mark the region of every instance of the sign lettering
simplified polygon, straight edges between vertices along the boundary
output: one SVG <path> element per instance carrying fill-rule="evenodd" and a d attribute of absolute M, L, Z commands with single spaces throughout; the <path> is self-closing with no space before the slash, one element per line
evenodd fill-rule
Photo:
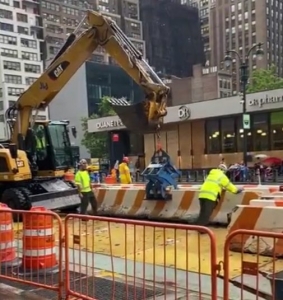
<path fill-rule="evenodd" d="M 249 106 L 257 106 L 261 108 L 262 107 L 267 104 L 271 104 L 283 102 L 283 96 L 271 97 L 268 95 L 267 94 L 265 98 L 261 98 L 253 99 L 249 101 Z"/>
<path fill-rule="evenodd" d="M 61 64 L 60 65 L 59 64 L 55 70 L 54 69 L 54 74 L 56 78 L 59 78 L 61 74 L 62 74 L 64 70 Z"/>
<path fill-rule="evenodd" d="M 112 128 L 118 127 L 122 127 L 124 126 L 122 122 L 120 121 L 122 120 L 116 120 L 118 121 L 113 120 L 111 121 L 103 121 L 99 123 L 96 124 L 97 129 Z"/>
<path fill-rule="evenodd" d="M 178 116 L 180 120 L 186 120 L 190 118 L 191 114 L 190 109 L 186 106 L 181 106 L 180 108 L 179 106 L 178 112 Z"/>

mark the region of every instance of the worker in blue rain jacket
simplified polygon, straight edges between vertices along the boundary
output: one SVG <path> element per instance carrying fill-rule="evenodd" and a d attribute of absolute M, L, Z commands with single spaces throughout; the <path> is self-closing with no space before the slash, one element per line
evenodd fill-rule
<path fill-rule="evenodd" d="M 119 175 L 120 183 L 123 184 L 131 184 L 132 182 L 132 180 L 129 167 L 128 165 L 129 163 L 129 159 L 128 157 L 124 157 L 122 163 L 119 164 Z"/>
<path fill-rule="evenodd" d="M 237 187 L 232 183 L 230 181 L 226 175 L 227 170 L 227 166 L 224 164 L 220 164 L 217 169 L 212 169 L 209 173 L 205 180 L 200 189 L 199 195 L 200 211 L 198 219 L 196 224 L 202 226 L 207 226 L 214 209 L 215 209 L 221 197 L 222 191 L 224 189 L 230 192 L 230 193 L 237 194 L 241 193 L 243 189 Z"/>

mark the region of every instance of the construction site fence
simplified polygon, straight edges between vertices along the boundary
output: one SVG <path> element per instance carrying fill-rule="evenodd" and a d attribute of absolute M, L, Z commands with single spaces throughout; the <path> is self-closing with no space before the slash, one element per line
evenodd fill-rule
<path fill-rule="evenodd" d="M 258 184 L 259 182 L 262 184 L 267 183 L 265 184 L 276 183 L 283 183 L 283 173 L 281 169 L 277 168 L 262 169 L 261 171 L 257 170 L 253 168 L 248 168 L 245 170 L 228 170 L 227 174 L 231 181 L 235 183 L 254 183 Z M 178 179 L 178 183 L 203 183 L 208 174 L 211 169 L 196 169 L 192 170 L 188 169 L 180 169 L 181 174 Z M 132 177 L 134 182 L 144 182 L 146 181 L 145 177 L 141 175 L 141 172 L 135 172 Z M 104 182 L 105 176 L 108 174 L 104 173 L 100 173 L 98 181 Z M 119 178 L 116 179 L 119 181 Z"/>
<path fill-rule="evenodd" d="M 58 299 L 63 299 L 63 294 L 65 289 L 65 285 L 63 273 L 65 267 L 63 256 L 63 226 L 62 221 L 59 215 L 47 210 L 43 207 L 33 208 L 29 211 L 13 210 L 9 209 L 6 205 L 0 203 L 0 266 L 1 270 L 0 277 L 0 282 L 8 285 L 12 282 L 17 282 L 20 286 L 24 285 L 28 285 L 32 286 L 36 289 L 49 290 L 58 295 Z"/>
<path fill-rule="evenodd" d="M 132 220 L 70 214 L 62 219 L 55 213 L 48 211 L 41 207 L 35 207 L 30 211 L 21 211 L 11 210 L 0 203 L 0 246 L 1 282 L 9 284 L 13 281 L 22 284 L 34 286 L 39 296 L 41 292 L 48 290 L 53 293 L 50 299 L 79 299 L 83 300 L 124 299 L 193 299 L 219 299 L 260 300 L 264 299 L 277 300 L 278 280 L 282 273 L 283 265 L 281 258 L 282 254 L 283 234 L 250 230 L 238 230 L 231 233 L 226 237 L 224 248 L 219 246 L 214 233 L 209 228 L 184 224 L 161 223 L 139 220 Z M 263 278 L 270 289 L 268 295 L 261 291 Z M 238 257 L 236 266 L 234 256 Z"/>

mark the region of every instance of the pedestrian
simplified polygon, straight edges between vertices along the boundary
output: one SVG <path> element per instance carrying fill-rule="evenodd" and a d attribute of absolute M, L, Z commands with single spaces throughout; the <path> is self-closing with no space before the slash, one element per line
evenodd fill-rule
<path fill-rule="evenodd" d="M 131 184 L 132 182 L 132 180 L 129 167 L 129 158 L 127 157 L 123 157 L 123 160 L 121 164 L 119 164 L 119 175 L 120 183 L 123 184 Z"/>
<path fill-rule="evenodd" d="M 75 176 L 75 182 L 78 188 L 80 199 L 81 197 L 81 207 L 80 212 L 83 216 L 87 214 L 87 208 L 90 203 L 93 211 L 93 215 L 97 215 L 97 201 L 92 188 L 91 179 L 89 174 L 87 162 L 85 159 L 81 159 L 79 163 L 79 169 L 77 172 Z"/>
<path fill-rule="evenodd" d="M 200 211 L 198 219 L 196 224 L 200 226 L 206 226 L 209 224 L 210 218 L 220 199 L 223 189 L 224 189 L 234 194 L 238 194 L 242 192 L 242 189 L 237 188 L 234 184 L 233 185 L 225 174 L 227 171 L 227 166 L 224 164 L 220 164 L 217 169 L 212 169 L 209 173 L 205 180 L 200 189 L 199 195 Z"/>

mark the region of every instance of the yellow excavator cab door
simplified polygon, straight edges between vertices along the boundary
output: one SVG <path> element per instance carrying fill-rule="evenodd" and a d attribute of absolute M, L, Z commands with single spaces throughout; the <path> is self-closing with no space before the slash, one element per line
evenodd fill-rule
<path fill-rule="evenodd" d="M 123 98 L 119 99 L 112 98 L 107 101 L 109 101 L 113 109 L 121 120 L 123 124 L 129 131 L 137 133 L 148 133 L 155 132 L 158 127 L 163 124 L 163 117 L 167 114 L 166 110 L 161 110 L 162 103 L 159 103 L 147 100 L 142 101 L 134 104 L 130 104 L 127 100 Z"/>

